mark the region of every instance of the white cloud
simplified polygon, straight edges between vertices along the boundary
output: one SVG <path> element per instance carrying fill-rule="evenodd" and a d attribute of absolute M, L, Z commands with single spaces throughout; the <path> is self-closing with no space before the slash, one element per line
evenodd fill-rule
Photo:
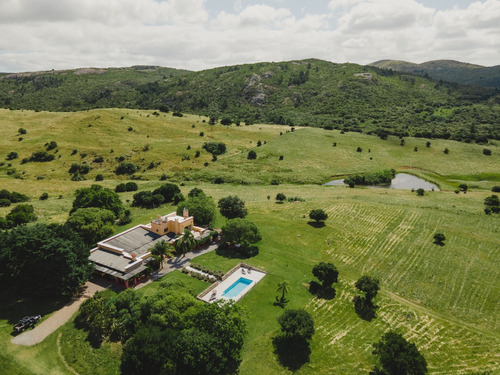
<path fill-rule="evenodd" d="M 199 69 L 248 62 L 289 60 L 314 57 L 340 62 L 346 61 L 366 63 L 385 58 L 401 59 L 418 62 L 436 59 L 449 58 L 489 65 L 499 64 L 500 36 L 500 0 L 475 1 L 468 8 L 439 11 L 425 6 L 415 0 L 331 0 L 324 14 L 310 13 L 305 5 L 303 10 L 288 7 L 285 1 L 272 0 L 244 7 L 244 2 L 233 4 L 229 8 L 210 17 L 204 0 L 82 0 L 76 3 L 72 0 L 5 0 L 0 3 L 0 71 L 16 71 L 70 68 L 89 66 L 128 66 L 136 64 L 151 64 L 190 69 Z"/>

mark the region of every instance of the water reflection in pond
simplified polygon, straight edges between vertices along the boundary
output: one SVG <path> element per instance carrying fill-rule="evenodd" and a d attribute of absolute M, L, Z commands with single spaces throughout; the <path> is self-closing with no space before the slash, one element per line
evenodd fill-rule
<path fill-rule="evenodd" d="M 439 189 L 436 185 L 422 179 L 413 175 L 408 174 L 404 173 L 399 173 L 392 179 L 391 184 L 387 185 L 382 185 L 366 186 L 369 188 L 380 188 L 399 189 L 403 189 L 408 190 L 421 188 L 425 190 L 430 190 L 439 191 Z M 345 185 L 343 179 L 337 179 L 324 184 L 325 185 L 334 186 Z"/>

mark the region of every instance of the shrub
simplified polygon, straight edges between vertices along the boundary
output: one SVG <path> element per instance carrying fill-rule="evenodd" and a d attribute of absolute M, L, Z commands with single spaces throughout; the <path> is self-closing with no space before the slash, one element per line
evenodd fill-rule
<path fill-rule="evenodd" d="M 49 162 L 55 159 L 55 156 L 52 154 L 47 153 L 49 152 L 43 151 L 36 151 L 38 152 L 33 152 L 30 158 L 29 157 L 29 161 L 36 162 Z"/>
<path fill-rule="evenodd" d="M 232 124 L 232 120 L 229 118 L 224 118 L 223 119 L 222 118 L 220 122 L 222 125 L 226 125 L 227 126 Z"/>
<path fill-rule="evenodd" d="M 98 156 L 94 158 L 93 161 L 95 163 L 102 163 L 104 162 L 104 158 L 102 156 Z"/>
<path fill-rule="evenodd" d="M 199 135 L 201 137 L 205 136 L 204 135 L 204 132 L 200 132 Z"/>
<path fill-rule="evenodd" d="M 176 111 L 171 114 L 174 116 L 179 117 L 183 117 L 183 114 L 181 112 L 177 111 Z"/>
<path fill-rule="evenodd" d="M 91 169 L 90 165 L 86 164 L 87 163 L 82 164 L 72 163 L 68 171 L 68 173 L 73 174 L 81 174 L 83 175 L 89 173 L 89 172 Z"/>
<path fill-rule="evenodd" d="M 491 156 L 492 153 L 490 149 L 485 149 L 487 148 L 483 149 L 483 154 L 487 156 Z"/>
<path fill-rule="evenodd" d="M 41 200 L 47 200 L 49 196 L 48 193 L 44 192 L 39 198 Z"/>
<path fill-rule="evenodd" d="M 438 245 L 444 245 L 444 242 L 446 238 L 444 234 L 439 232 L 434 235 L 434 243 Z"/>
<path fill-rule="evenodd" d="M 280 155 L 279 160 L 282 161 L 284 157 L 282 156 L 284 155 Z"/>
<path fill-rule="evenodd" d="M 6 160 L 13 160 L 17 158 L 18 158 L 18 153 L 16 152 L 10 152 L 7 156 Z"/>
<path fill-rule="evenodd" d="M 450 149 L 446 148 L 443 150 L 444 154 L 449 154 L 449 150 Z"/>
<path fill-rule="evenodd" d="M 104 176 L 101 174 L 97 174 L 95 178 L 95 181 L 102 181 L 104 180 Z"/>
<path fill-rule="evenodd" d="M 430 148 L 431 142 L 427 141 L 426 143 L 426 147 L 429 148 Z"/>
<path fill-rule="evenodd" d="M 356 151 L 358 152 L 362 152 L 362 148 L 360 147 L 358 147 Z"/>
<path fill-rule="evenodd" d="M 272 179 L 270 182 L 271 185 L 279 185 L 280 183 L 281 182 L 277 179 Z"/>
<path fill-rule="evenodd" d="M 195 158 L 198 158 L 200 155 L 200 151 L 197 150 L 195 154 Z"/>
<path fill-rule="evenodd" d="M 224 178 L 222 177 L 218 177 L 214 179 L 213 183 L 216 184 L 223 184 L 224 182 Z"/>
<path fill-rule="evenodd" d="M 78 150 L 76 149 L 74 149 L 71 154 L 72 155 L 74 155 L 78 153 Z"/>
<path fill-rule="evenodd" d="M 118 184 L 115 188 L 115 192 L 124 192 L 137 191 L 138 189 L 138 185 L 134 182 L 129 182 L 125 183 L 122 183 Z"/>
<path fill-rule="evenodd" d="M 322 209 L 314 209 L 310 211 L 309 216 L 310 219 L 316 221 L 318 224 L 318 222 L 326 220 L 328 218 L 328 214 Z"/>
<path fill-rule="evenodd" d="M 257 154 L 254 150 L 250 150 L 248 154 L 247 159 L 251 160 L 255 160 L 257 158 Z"/>
<path fill-rule="evenodd" d="M 46 149 L 48 151 L 52 150 L 56 148 L 57 148 L 57 143 L 55 141 L 51 141 L 51 142 L 47 144 Z"/>
<path fill-rule="evenodd" d="M 0 207 L 7 207 L 11 205 L 11 203 L 9 199 L 4 198 L 0 198 Z"/>
<path fill-rule="evenodd" d="M 19 128 L 18 131 L 19 134 L 23 135 L 27 133 L 26 129 L 22 128 Z"/>
<path fill-rule="evenodd" d="M 500 186 L 496 186 L 492 187 L 491 191 L 494 192 L 500 192 Z"/>
<path fill-rule="evenodd" d="M 279 202 L 282 202 L 286 200 L 286 198 L 285 194 L 281 193 L 279 193 L 277 194 L 275 199 Z"/>
<path fill-rule="evenodd" d="M 202 148 L 213 155 L 221 155 L 225 153 L 226 151 L 226 146 L 224 143 L 220 142 L 205 142 Z"/>
<path fill-rule="evenodd" d="M 139 168 L 139 167 L 132 163 L 128 162 L 122 162 L 115 170 L 115 174 L 119 175 L 128 174 L 132 174 L 136 172 Z"/>
<path fill-rule="evenodd" d="M 416 190 L 417 194 L 417 196 L 424 196 L 424 192 L 425 192 L 423 188 L 420 188 Z"/>

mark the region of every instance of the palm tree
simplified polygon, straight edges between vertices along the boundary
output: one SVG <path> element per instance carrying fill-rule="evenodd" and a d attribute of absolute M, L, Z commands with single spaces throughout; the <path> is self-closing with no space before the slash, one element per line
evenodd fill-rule
<path fill-rule="evenodd" d="M 286 281 L 279 282 L 277 292 L 281 292 L 282 293 L 280 301 L 280 303 L 284 303 L 286 302 L 285 297 L 285 295 L 289 292 L 291 288 L 288 281 L 284 280 Z"/>
<path fill-rule="evenodd" d="M 185 228 L 183 236 L 178 239 L 175 245 L 176 250 L 181 251 L 182 251 L 183 257 L 185 256 L 186 252 L 192 251 L 196 245 L 196 242 L 193 235 L 191 231 L 190 231 L 186 229 Z"/>
<path fill-rule="evenodd" d="M 164 268 L 163 267 L 163 261 L 165 256 L 171 249 L 171 245 L 167 241 L 163 240 L 156 242 L 155 244 L 151 249 L 151 254 L 156 257 L 159 257 L 160 261 L 160 269 Z"/>

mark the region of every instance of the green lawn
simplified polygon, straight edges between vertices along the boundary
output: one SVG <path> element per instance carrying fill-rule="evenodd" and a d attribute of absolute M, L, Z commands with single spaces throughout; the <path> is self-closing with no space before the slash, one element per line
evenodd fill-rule
<path fill-rule="evenodd" d="M 431 139 L 431 148 L 426 148 L 424 139 L 407 139 L 403 147 L 395 137 L 384 141 L 372 136 L 305 128 L 286 133 L 287 127 L 259 125 L 238 127 L 208 126 L 197 116 L 186 116 L 180 119 L 167 115 L 147 117 L 150 112 L 114 109 L 74 113 L 42 113 L 0 110 L 0 125 L 9 135 L 0 140 L 0 158 L 15 150 L 23 158 L 53 139 L 58 142 L 62 157 L 50 163 L 20 163 L 19 158 L 0 167 L 0 187 L 28 194 L 41 222 L 65 222 L 71 206 L 75 189 L 92 184 L 96 172 L 105 174 L 104 186 L 113 187 L 122 180 L 112 173 L 118 155 L 124 155 L 145 167 L 158 156 L 167 160 L 155 168 L 141 172 L 140 189 L 152 189 L 160 185 L 159 176 L 164 173 L 180 184 L 184 196 L 194 187 L 200 187 L 216 201 L 228 195 L 237 195 L 246 202 L 250 219 L 256 223 L 262 233 L 259 255 L 243 260 L 269 273 L 238 303 L 247 308 L 249 332 L 244 345 L 241 375 L 253 373 L 271 374 L 288 373 L 276 360 L 271 341 L 278 329 L 276 318 L 283 310 L 274 304 L 278 281 L 289 280 L 291 287 L 289 307 L 307 309 L 315 319 L 316 333 L 313 337 L 311 359 L 297 372 L 305 374 L 327 373 L 358 374 L 373 367 L 372 345 L 387 330 L 394 329 L 416 344 L 427 360 L 431 374 L 467 374 L 482 370 L 500 373 L 500 253 L 499 216 L 483 214 L 483 203 L 493 185 L 500 185 L 498 145 L 488 145 L 493 151 L 491 158 L 482 154 L 483 146 Z M 21 347 L 10 344 L 12 325 L 24 315 L 42 313 L 46 317 L 61 304 L 53 301 L 16 301 L 5 303 L 0 303 L 0 361 L 5 374 L 113 374 L 119 371 L 121 345 L 107 342 L 99 349 L 92 348 L 70 321 L 35 347 Z M 422 198 L 409 191 L 322 186 L 318 184 L 338 176 L 390 167 L 416 174 L 439 184 L 443 192 L 427 192 Z M 366 272 L 381 280 L 381 290 L 377 299 L 378 317 L 368 324 L 355 314 L 352 301 L 355 281 Z M 328 300 L 313 298 L 306 287 L 312 279 L 311 269 L 318 261 L 331 261 L 341 270 L 335 298 Z M 67 171 L 72 162 L 81 162 L 80 151 L 92 155 L 104 155 L 107 160 L 101 167 L 92 163 L 93 156 L 84 158 L 94 167 L 87 181 L 72 182 Z M 116 230 L 148 222 L 150 217 L 174 211 L 174 207 L 167 205 L 155 210 L 130 208 L 133 193 L 120 193 L 125 206 L 132 210 L 133 222 Z M 213 269 L 229 270 L 242 259 L 215 252 L 198 257 L 195 261 Z M 206 152 L 194 159 L 194 152 L 208 139 L 226 142 L 229 151 L 213 163 Z M 309 225 L 308 212 L 315 208 L 323 208 L 329 216 L 324 227 L 317 228 Z M 198 294 L 209 285 L 176 271 L 164 278 L 185 280 Z M 273 198 L 279 193 L 303 198 L 304 202 L 277 204 Z M 441 230 L 446 236 L 445 246 L 433 245 L 433 234 Z M 219 176 L 246 184 L 211 184 L 212 179 Z M 155 282 L 139 290 L 141 294 L 150 295 L 160 284 Z M 453 192 L 462 181 L 470 185 L 467 194 Z M 28 133 L 20 143 L 16 134 L 18 127 L 26 127 Z M 254 161 L 246 160 L 249 148 L 257 150 L 258 158 Z M 38 198 L 46 190 L 50 199 L 41 202 Z M 7 174 L 8 168 L 16 168 L 17 178 Z M 191 155 L 190 161 L 180 161 L 185 151 Z M 218 215 L 215 225 L 221 227 L 225 220 Z M 283 184 L 269 185 L 270 179 L 279 179 Z M 10 211 L 9 207 L 0 209 L 1 216 Z M 450 149 L 449 156 L 441 152 L 445 147 Z M 70 155 L 73 148 L 79 149 L 78 155 Z M 258 139 L 266 143 L 256 148 Z M 151 151 L 142 151 L 147 143 Z"/>

